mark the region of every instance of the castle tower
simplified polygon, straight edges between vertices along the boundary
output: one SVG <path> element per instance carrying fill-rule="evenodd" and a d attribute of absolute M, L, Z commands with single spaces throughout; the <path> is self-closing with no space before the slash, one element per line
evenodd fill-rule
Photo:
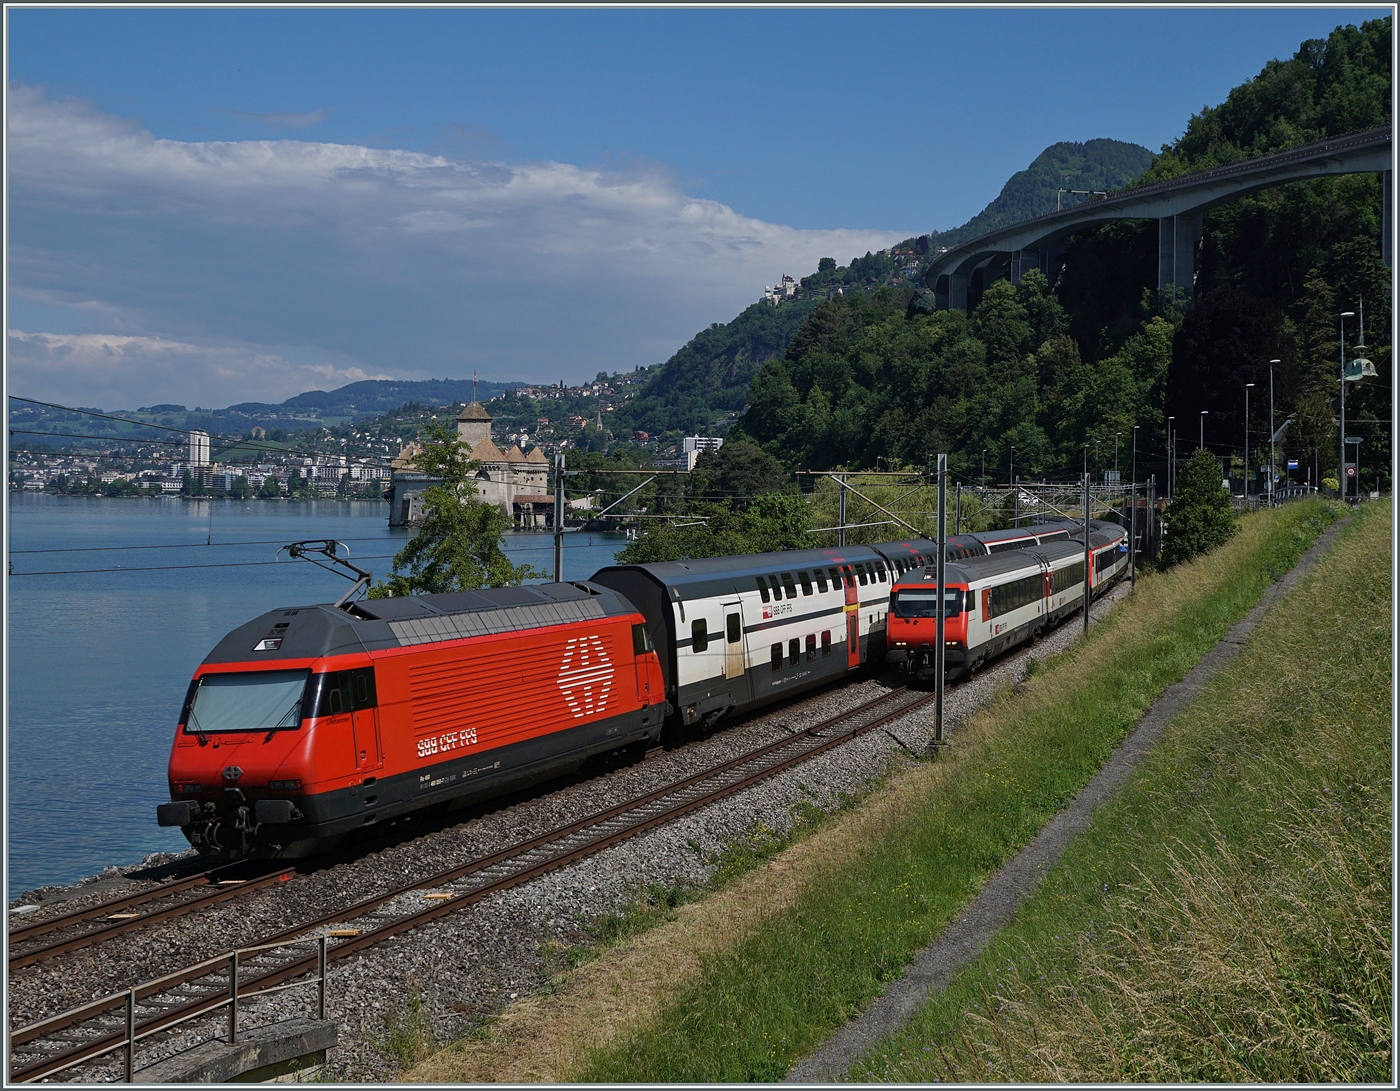
<path fill-rule="evenodd" d="M 462 408 L 456 419 L 459 441 L 469 449 L 473 449 L 483 440 L 489 441 L 491 437 L 491 426 L 493 420 L 478 401 L 474 401 Z"/>

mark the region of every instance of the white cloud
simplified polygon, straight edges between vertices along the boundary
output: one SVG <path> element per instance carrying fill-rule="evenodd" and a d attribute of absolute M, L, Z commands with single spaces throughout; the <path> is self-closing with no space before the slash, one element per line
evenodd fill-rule
<path fill-rule="evenodd" d="M 130 408 L 167 401 L 218 407 L 245 401 L 277 402 L 310 389 L 332 389 L 359 380 L 391 378 L 389 374 L 368 372 L 357 366 L 340 366 L 334 363 L 294 363 L 275 353 L 251 351 L 241 346 L 219 347 L 130 335 L 29 333 L 11 328 L 8 332 L 9 389 L 13 392 L 38 399 L 64 402 L 75 398 L 85 405 Z"/>
<path fill-rule="evenodd" d="M 33 87 L 11 86 L 9 105 L 11 288 L 25 300 L 87 307 L 92 327 L 140 340 L 122 344 L 121 360 L 185 360 L 161 379 L 208 391 L 149 397 L 211 404 L 228 385 L 220 368 L 246 367 L 249 378 L 269 389 L 243 389 L 233 400 L 267 400 L 323 367 L 322 388 L 355 370 L 404 378 L 481 373 L 482 378 L 536 380 L 580 377 L 660 361 L 711 321 L 727 321 L 781 274 L 805 275 L 823 255 L 842 261 L 908 236 L 894 231 L 802 231 L 745 217 L 724 205 L 687 196 L 668 169 L 651 163 L 613 172 L 560 163 L 475 162 L 413 152 L 290 140 L 201 143 L 168 141 L 76 100 L 55 101 Z M 12 388 L 25 367 L 53 366 L 55 383 L 71 368 L 98 368 L 100 349 L 27 335 L 11 342 Z M 145 374 L 146 364 L 105 371 L 113 391 Z M 141 402 L 136 386 L 117 402 Z"/>

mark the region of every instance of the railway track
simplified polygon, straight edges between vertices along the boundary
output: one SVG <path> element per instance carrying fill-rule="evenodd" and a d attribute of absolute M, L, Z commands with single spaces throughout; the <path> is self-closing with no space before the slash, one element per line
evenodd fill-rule
<path fill-rule="evenodd" d="M 291 880 L 297 872 L 286 865 L 251 873 L 245 864 L 232 864 L 169 882 L 139 892 L 8 931 L 8 967 L 12 971 L 99 943 L 123 934 L 191 912 L 198 911 Z"/>
<path fill-rule="evenodd" d="M 824 721 L 669 784 L 518 843 L 264 937 L 249 946 L 263 948 L 244 960 L 236 973 L 224 959 L 205 962 L 14 1030 L 9 1036 L 9 1079 L 30 1083 L 109 1053 L 132 1035 L 143 1038 L 202 1015 L 220 1012 L 234 996 L 240 1004 L 292 981 L 318 974 L 319 953 L 306 954 L 305 940 L 326 936 L 328 962 L 340 961 L 374 945 L 675 820 L 876 729 L 934 700 L 934 693 L 913 695 L 904 686 Z M 280 873 L 258 881 L 277 883 Z"/>

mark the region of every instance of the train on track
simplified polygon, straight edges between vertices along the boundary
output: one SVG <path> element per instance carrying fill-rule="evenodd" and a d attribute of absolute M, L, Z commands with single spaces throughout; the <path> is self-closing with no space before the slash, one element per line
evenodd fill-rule
<path fill-rule="evenodd" d="M 178 827 L 203 854 L 225 859 L 307 855 L 354 831 L 423 810 L 466 804 L 565 774 L 596 754 L 653 744 L 665 729 L 705 723 L 794 696 L 873 663 L 890 662 L 919 678 L 928 674 L 934 541 L 911 541 L 603 568 L 589 580 L 294 607 L 271 611 L 230 632 L 196 669 L 179 716 L 168 767 L 171 800 L 157 807 L 158 824 Z M 1043 630 L 1084 603 L 1083 522 L 1061 521 L 949 538 L 945 547 L 949 607 L 946 636 L 949 668 L 962 671 Z M 1091 522 L 1089 595 L 1098 595 L 1122 574 L 1127 533 L 1115 524 Z"/>

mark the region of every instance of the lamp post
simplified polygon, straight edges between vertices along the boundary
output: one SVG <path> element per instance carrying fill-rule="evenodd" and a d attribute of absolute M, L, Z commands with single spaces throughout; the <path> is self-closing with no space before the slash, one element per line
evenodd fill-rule
<path fill-rule="evenodd" d="M 1200 434 L 1199 449 L 1204 450 L 1204 419 L 1206 415 L 1208 415 L 1209 410 L 1202 410 L 1199 417 L 1200 421 Z"/>
<path fill-rule="evenodd" d="M 1274 417 L 1274 366 L 1281 363 L 1280 359 L 1270 359 L 1270 435 L 1268 499 L 1271 507 L 1275 485 L 1275 441 L 1276 435 Z"/>
<path fill-rule="evenodd" d="M 1115 451 L 1114 462 L 1115 484 L 1119 484 L 1119 444 L 1121 437 L 1121 430 L 1115 433 Z"/>
<path fill-rule="evenodd" d="M 1015 485 L 1014 468 L 1014 459 L 1015 445 L 1010 445 L 1009 476 L 1010 484 L 1013 495 L 1013 528 L 1019 526 L 1019 499 Z"/>
<path fill-rule="evenodd" d="M 1083 631 L 1087 634 L 1089 627 L 1089 615 L 1092 596 L 1092 562 L 1090 531 L 1090 493 L 1089 476 L 1087 468 L 1088 444 L 1083 445 L 1083 469 L 1082 474 L 1084 525 L 1084 592 L 1083 615 Z"/>
<path fill-rule="evenodd" d="M 1137 506 L 1136 501 L 1136 453 L 1138 425 L 1133 425 L 1132 430 L 1131 484 L 1130 535 L 1130 582 L 1135 583 L 1136 525 Z"/>
<path fill-rule="evenodd" d="M 1249 500 L 1250 463 L 1249 436 L 1249 391 L 1254 387 L 1255 383 L 1245 383 L 1244 454 L 1244 495 L 1247 509 Z"/>
<path fill-rule="evenodd" d="M 1167 435 L 1169 454 L 1167 471 L 1167 485 L 1168 501 L 1172 500 L 1175 471 L 1175 455 L 1174 416 L 1167 416 Z"/>
<path fill-rule="evenodd" d="M 1354 316 L 1355 312 L 1347 312 L 1339 314 L 1340 395 L 1339 408 L 1339 438 L 1340 456 L 1338 477 L 1339 497 L 1345 501 L 1345 470 L 1346 466 L 1345 449 L 1345 369 L 1344 324 L 1346 318 Z"/>
<path fill-rule="evenodd" d="M 986 486 L 986 480 L 985 461 L 986 449 L 984 448 L 981 453 L 981 483 L 984 489 Z"/>

